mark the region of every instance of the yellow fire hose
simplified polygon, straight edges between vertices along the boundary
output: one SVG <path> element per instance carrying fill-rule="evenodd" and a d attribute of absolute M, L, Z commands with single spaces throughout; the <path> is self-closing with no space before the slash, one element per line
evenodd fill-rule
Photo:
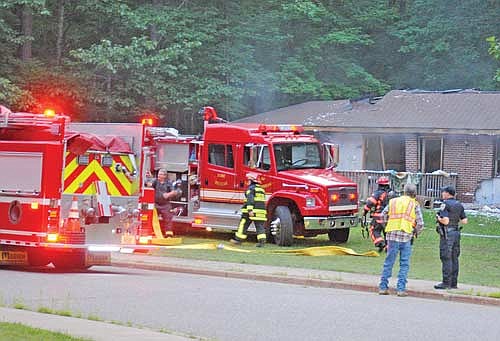
<path fill-rule="evenodd" d="M 182 243 L 182 238 L 174 237 L 166 238 L 164 237 L 160 227 L 158 214 L 156 208 L 154 208 L 153 211 L 153 222 L 152 220 L 153 230 L 155 238 L 152 239 L 151 243 L 154 245 L 163 245 L 167 246 L 172 245 L 178 245 Z"/>
<path fill-rule="evenodd" d="M 165 246 L 164 249 L 179 249 L 202 250 L 213 250 L 222 249 L 235 252 L 246 253 L 256 253 L 283 254 L 288 254 L 308 256 L 321 256 L 344 255 L 374 257 L 378 257 L 379 253 L 375 251 L 370 251 L 362 253 L 358 253 L 353 250 L 352 249 L 338 246 L 330 246 L 312 247 L 300 249 L 286 250 L 248 250 L 235 247 L 221 243 L 202 243 L 198 244 L 191 244 L 183 245 Z"/>
<path fill-rule="evenodd" d="M 222 243 L 205 243 L 180 245 L 182 242 L 182 238 L 164 238 L 159 222 L 158 214 L 156 208 L 153 211 L 153 228 L 155 236 L 152 240 L 152 244 L 164 246 L 163 249 L 215 250 L 222 249 L 235 252 L 246 253 L 253 253 L 288 254 L 308 256 L 320 256 L 343 255 L 374 257 L 378 257 L 380 255 L 375 251 L 370 251 L 362 253 L 358 253 L 353 250 L 352 249 L 338 246 L 328 246 L 312 247 L 300 249 L 286 250 L 249 250 L 243 249 Z"/>
<path fill-rule="evenodd" d="M 362 253 L 358 253 L 353 250 L 352 249 L 338 246 L 321 246 L 319 247 L 311 247 L 302 249 L 288 250 L 278 250 L 272 251 L 272 253 L 281 254 L 291 254 L 309 256 L 320 256 L 343 255 L 361 256 L 374 257 L 378 257 L 379 253 L 375 251 L 369 251 Z"/>

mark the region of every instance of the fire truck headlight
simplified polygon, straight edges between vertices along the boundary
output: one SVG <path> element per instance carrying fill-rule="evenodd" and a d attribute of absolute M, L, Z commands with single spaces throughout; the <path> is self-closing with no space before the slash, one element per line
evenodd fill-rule
<path fill-rule="evenodd" d="M 307 197 L 306 200 L 306 207 L 312 207 L 316 206 L 315 199 L 314 197 Z"/>

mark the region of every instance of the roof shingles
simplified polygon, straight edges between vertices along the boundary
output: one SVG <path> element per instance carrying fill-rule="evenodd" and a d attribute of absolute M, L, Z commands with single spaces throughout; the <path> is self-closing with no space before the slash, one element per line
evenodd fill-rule
<path fill-rule="evenodd" d="M 393 90 L 388 93 L 381 99 L 372 105 L 365 101 L 352 105 L 349 100 L 327 101 L 314 101 L 279 109 L 239 120 L 239 122 L 256 122 L 276 124 L 300 124 L 313 127 L 368 128 L 415 129 L 482 130 L 500 130 L 500 92 L 484 92 L 472 90 L 445 92 Z"/>

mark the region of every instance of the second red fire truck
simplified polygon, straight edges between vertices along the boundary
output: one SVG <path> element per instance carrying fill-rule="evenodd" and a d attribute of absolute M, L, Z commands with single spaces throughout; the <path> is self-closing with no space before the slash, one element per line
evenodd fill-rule
<path fill-rule="evenodd" d="M 334 170 L 339 150 L 330 144 L 321 144 L 313 136 L 304 134 L 301 126 L 221 123 L 212 107 L 206 107 L 204 112 L 206 120 L 216 123 L 205 124 L 202 138 L 178 135 L 174 132 L 152 127 L 147 130 L 145 161 L 146 168 L 152 172 L 165 167 L 173 179 L 180 182 L 183 194 L 175 203 L 177 207 L 175 223 L 208 230 L 236 230 L 246 189 L 245 176 L 248 171 L 257 172 L 267 195 L 268 222 L 267 227 L 268 240 L 282 246 L 292 245 L 294 236 L 314 236 L 327 233 L 331 241 L 342 243 L 348 240 L 350 228 L 357 225 L 358 195 L 356 183 L 338 174 Z"/>

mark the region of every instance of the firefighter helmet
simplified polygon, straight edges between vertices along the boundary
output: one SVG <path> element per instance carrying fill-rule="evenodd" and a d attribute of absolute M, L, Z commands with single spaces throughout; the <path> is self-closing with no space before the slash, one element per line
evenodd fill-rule
<path fill-rule="evenodd" d="M 390 185 L 390 183 L 389 178 L 385 176 L 382 176 L 375 182 L 379 185 Z"/>
<path fill-rule="evenodd" d="M 255 182 L 260 183 L 259 179 L 259 175 L 257 173 L 253 172 L 249 172 L 246 174 L 246 178 L 251 181 Z"/>

